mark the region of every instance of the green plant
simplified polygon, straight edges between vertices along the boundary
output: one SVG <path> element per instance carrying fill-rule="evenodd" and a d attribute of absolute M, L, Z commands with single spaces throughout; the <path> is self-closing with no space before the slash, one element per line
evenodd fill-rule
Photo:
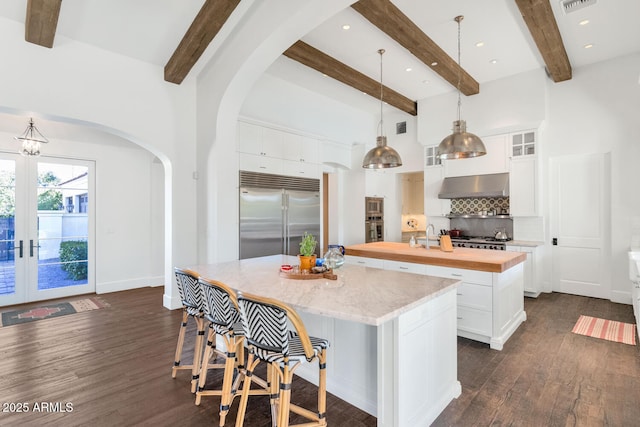
<path fill-rule="evenodd" d="M 60 244 L 60 254 L 61 268 L 68 273 L 69 277 L 74 280 L 82 280 L 87 278 L 87 241 L 65 241 Z"/>
<path fill-rule="evenodd" d="M 314 254 L 317 242 L 314 236 L 305 232 L 301 242 L 300 243 L 300 254 L 304 256 L 310 256 Z"/>

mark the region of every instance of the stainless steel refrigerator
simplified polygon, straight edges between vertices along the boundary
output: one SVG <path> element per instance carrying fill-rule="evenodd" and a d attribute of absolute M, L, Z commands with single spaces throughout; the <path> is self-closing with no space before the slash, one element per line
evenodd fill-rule
<path fill-rule="evenodd" d="M 278 189 L 240 186 L 240 259 L 277 254 L 297 255 L 299 251 L 299 244 L 305 232 L 312 234 L 320 241 L 320 191 L 310 191 L 281 188 Z"/>

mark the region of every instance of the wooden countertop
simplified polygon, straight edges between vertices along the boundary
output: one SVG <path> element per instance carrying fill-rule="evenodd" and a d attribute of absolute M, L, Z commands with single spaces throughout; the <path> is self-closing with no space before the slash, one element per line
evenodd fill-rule
<path fill-rule="evenodd" d="M 437 247 L 429 249 L 412 247 L 405 243 L 389 242 L 376 242 L 349 246 L 345 247 L 345 253 L 349 255 L 397 261 L 466 269 L 500 273 L 526 260 L 526 253 L 482 249 L 454 248 L 453 252 L 443 252 Z"/>

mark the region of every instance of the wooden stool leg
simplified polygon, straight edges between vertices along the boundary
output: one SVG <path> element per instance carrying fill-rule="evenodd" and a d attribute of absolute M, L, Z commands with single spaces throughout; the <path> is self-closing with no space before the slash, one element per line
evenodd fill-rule
<path fill-rule="evenodd" d="M 201 317 L 195 317 L 197 328 L 197 334 L 195 344 L 193 359 L 192 375 L 191 386 L 191 392 L 194 393 L 196 392 L 199 376 L 200 367 L 202 360 L 202 352 L 205 330 L 204 332 L 205 324 L 205 320 Z"/>
<path fill-rule="evenodd" d="M 251 352 L 248 358 L 246 371 L 243 382 L 243 387 L 235 425 L 237 427 L 242 427 L 243 425 L 249 395 L 249 391 L 251 387 L 251 378 L 253 374 L 255 367 L 259 364 L 260 360 L 258 359 L 254 360 L 254 356 Z"/>
<path fill-rule="evenodd" d="M 279 411 L 278 427 L 288 427 L 289 423 L 290 400 L 291 394 L 292 373 L 291 373 L 289 365 L 285 361 L 284 367 L 282 370 L 282 378 L 280 386 Z"/>
<path fill-rule="evenodd" d="M 186 310 L 187 309 L 183 309 L 183 317 L 179 332 L 177 345 L 174 360 L 174 366 L 172 369 L 172 378 L 176 378 L 177 371 L 181 361 L 182 350 L 183 348 L 185 336 L 188 317 L 189 316 Z"/>
<path fill-rule="evenodd" d="M 279 366 L 274 363 L 270 363 L 267 369 L 267 381 L 269 390 L 271 413 L 272 427 L 276 427 L 278 422 L 279 414 L 279 397 L 280 377 L 280 373 Z"/>
<path fill-rule="evenodd" d="M 196 394 L 195 404 L 198 405 L 200 404 L 202 395 L 206 381 L 208 370 L 209 361 L 212 355 L 215 345 L 216 334 L 213 328 L 209 328 L 209 331 L 200 369 Z"/>
<path fill-rule="evenodd" d="M 320 425 L 326 425 L 326 349 L 323 349 L 319 355 L 319 372 L 318 395 L 318 412 Z"/>
<path fill-rule="evenodd" d="M 222 427 L 224 426 L 227 413 L 228 413 L 232 398 L 233 376 L 236 364 L 236 352 L 238 341 L 233 337 L 225 337 L 225 343 L 227 348 L 222 386 L 220 410 L 220 419 L 219 426 Z"/>

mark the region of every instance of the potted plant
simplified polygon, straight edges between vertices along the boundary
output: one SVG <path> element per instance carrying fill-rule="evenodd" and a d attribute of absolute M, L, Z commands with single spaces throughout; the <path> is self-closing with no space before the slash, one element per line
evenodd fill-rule
<path fill-rule="evenodd" d="M 303 237 L 300 243 L 300 252 L 298 256 L 300 263 L 300 271 L 311 270 L 315 266 L 316 260 L 316 256 L 315 251 L 317 244 L 317 242 L 314 236 L 305 232 Z"/>

